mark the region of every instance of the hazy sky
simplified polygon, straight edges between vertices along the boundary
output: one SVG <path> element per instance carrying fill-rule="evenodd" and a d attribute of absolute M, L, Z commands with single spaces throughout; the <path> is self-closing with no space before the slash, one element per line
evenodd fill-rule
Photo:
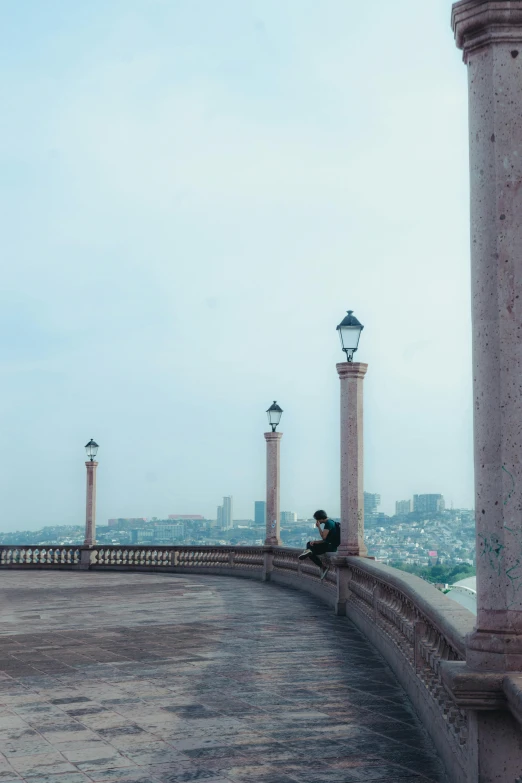
<path fill-rule="evenodd" d="M 370 363 L 365 383 L 365 490 L 381 493 L 385 512 L 415 493 L 440 492 L 457 507 L 473 505 L 466 70 L 451 37 L 449 0 L 374 0 L 370 3 L 320 0 L 0 0 L 0 254 L 0 345 L 2 457 L 0 530 L 84 522 L 85 443 L 92 437 L 99 442 L 98 523 L 110 517 L 199 513 L 213 517 L 223 494 L 233 494 L 235 518 L 252 518 L 254 500 L 264 498 L 266 409 L 275 398 L 283 408 L 281 507 L 308 516 L 320 506 L 339 514 L 339 384 L 335 364 L 342 359 L 335 327 L 350 307 L 365 326 L 357 359 Z"/>

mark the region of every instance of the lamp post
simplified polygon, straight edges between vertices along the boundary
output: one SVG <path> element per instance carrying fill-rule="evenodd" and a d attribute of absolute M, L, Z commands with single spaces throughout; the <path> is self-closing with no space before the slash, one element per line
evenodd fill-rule
<path fill-rule="evenodd" d="M 275 400 L 267 411 L 268 420 L 272 431 L 264 434 L 267 445 L 266 499 L 266 533 L 265 546 L 277 546 L 281 545 L 280 532 L 280 441 L 283 433 L 275 432 L 283 412 Z"/>
<path fill-rule="evenodd" d="M 350 555 L 367 556 L 367 549 L 364 543 L 364 492 L 363 469 L 363 383 L 368 364 L 353 362 L 353 357 L 358 348 L 361 333 L 364 327 L 353 314 L 352 310 L 337 327 L 339 333 L 342 349 L 346 355 L 346 361 L 336 365 L 341 384 L 340 402 L 341 424 L 341 543 L 338 550 L 338 556 L 345 557 Z"/>
<path fill-rule="evenodd" d="M 84 546 L 92 546 L 96 544 L 96 525 L 95 521 L 96 513 L 96 470 L 98 463 L 95 459 L 99 446 L 92 438 L 86 445 L 85 448 L 89 459 L 86 461 L 87 475 L 86 500 L 86 525 Z"/>

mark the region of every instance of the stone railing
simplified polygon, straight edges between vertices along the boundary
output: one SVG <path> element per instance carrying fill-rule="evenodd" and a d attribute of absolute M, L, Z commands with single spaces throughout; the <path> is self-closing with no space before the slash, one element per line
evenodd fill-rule
<path fill-rule="evenodd" d="M 259 548 L 237 547 L 146 547 L 142 546 L 132 547 L 108 547 L 94 546 L 89 551 L 89 567 L 93 569 L 104 567 L 137 568 L 164 568 L 169 569 L 176 568 L 221 570 L 226 569 L 256 569 L 261 571 L 264 565 L 264 554 Z"/>
<path fill-rule="evenodd" d="M 37 546 L 33 547 L 27 546 L 0 546 L 0 567 L 11 566 L 80 566 L 80 551 L 82 549 L 78 546 Z"/>
<path fill-rule="evenodd" d="M 416 708 L 445 762 L 453 780 L 466 780 L 468 726 L 466 712 L 455 705 L 443 686 L 440 668 L 443 661 L 463 661 L 465 654 L 464 636 L 473 629 L 474 615 L 419 578 L 364 558 L 332 558 L 331 567 L 325 579 L 321 582 L 319 569 L 308 560 L 298 560 L 299 550 L 281 547 L 143 546 L 97 546 L 91 547 L 75 546 L 0 547 L 0 567 L 9 568 L 156 571 L 179 573 L 218 574 L 271 581 L 310 592 L 349 618 L 377 648 L 394 671 Z"/>
<path fill-rule="evenodd" d="M 348 575 L 346 613 L 381 652 L 400 680 L 433 738 L 448 767 L 456 771 L 451 777 L 466 780 L 468 725 L 467 713 L 456 706 L 444 687 L 441 675 L 441 661 L 463 661 L 465 657 L 465 635 L 473 629 L 475 619 L 472 613 L 449 599 L 435 588 L 417 577 L 375 562 L 358 558 L 346 558 Z"/>
<path fill-rule="evenodd" d="M 319 568 L 308 560 L 300 561 L 298 557 L 300 550 L 280 547 L 272 549 L 271 574 L 272 581 L 291 584 L 304 588 L 313 593 L 317 592 L 316 588 L 320 588 L 323 597 L 330 603 L 334 603 L 337 592 L 337 567 L 332 564 L 325 579 L 321 582 Z"/>

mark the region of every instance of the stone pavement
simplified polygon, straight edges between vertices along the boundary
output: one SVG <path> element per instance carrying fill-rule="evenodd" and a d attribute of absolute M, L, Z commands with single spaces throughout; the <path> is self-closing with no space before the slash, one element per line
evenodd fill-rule
<path fill-rule="evenodd" d="M 0 572 L 0 783 L 24 780 L 42 783 L 177 783 L 200 780 L 209 783 L 351 783 L 371 781 L 382 783 L 441 783 L 445 780 L 436 753 L 388 667 L 348 620 L 338 617 L 312 596 L 273 585 L 227 577 L 156 574 L 12 570 Z"/>

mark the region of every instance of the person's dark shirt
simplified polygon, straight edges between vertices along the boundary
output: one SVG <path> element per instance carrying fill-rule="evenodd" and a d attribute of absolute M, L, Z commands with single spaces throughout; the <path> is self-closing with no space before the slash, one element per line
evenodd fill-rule
<path fill-rule="evenodd" d="M 325 531 L 327 529 L 329 533 L 333 530 L 335 529 L 335 522 L 329 518 L 323 521 Z"/>

